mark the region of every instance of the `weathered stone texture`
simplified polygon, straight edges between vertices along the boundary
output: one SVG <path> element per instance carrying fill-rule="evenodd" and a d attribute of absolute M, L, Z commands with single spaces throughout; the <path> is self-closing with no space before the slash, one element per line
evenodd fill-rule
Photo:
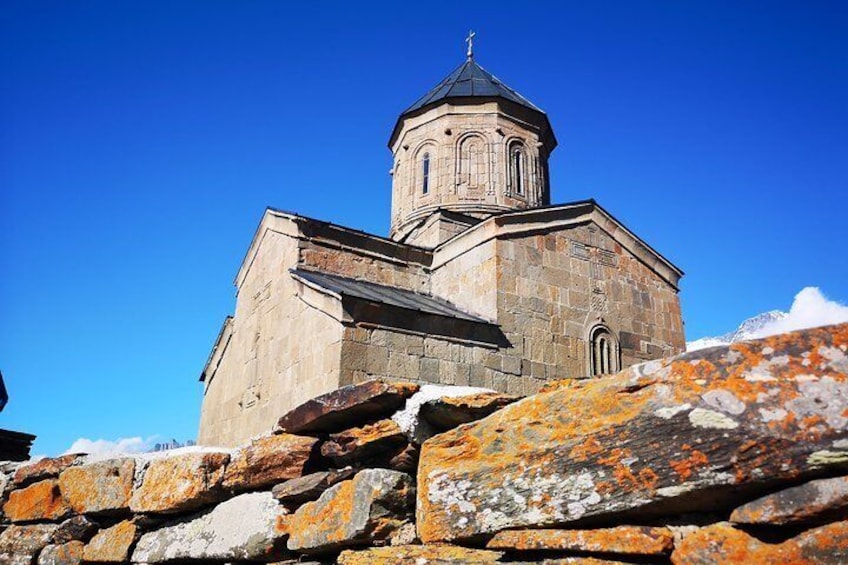
<path fill-rule="evenodd" d="M 249 490 L 270 485 L 280 481 L 296 478 L 303 474 L 312 454 L 317 440 L 313 438 L 286 434 L 280 434 L 255 440 L 235 453 L 228 464 L 224 478 L 224 487 L 233 490 Z"/>
<path fill-rule="evenodd" d="M 75 512 L 89 514 L 112 514 L 127 511 L 132 493 L 136 462 L 130 458 L 119 458 L 68 468 L 59 476 L 59 484 L 62 492 Z"/>
<path fill-rule="evenodd" d="M 272 490 L 272 495 L 283 504 L 293 506 L 318 499 L 323 492 L 338 482 L 348 479 L 353 476 L 354 470 L 351 466 L 340 470 L 322 471 L 286 481 L 275 486 Z"/>
<path fill-rule="evenodd" d="M 395 530 L 407 523 L 413 512 L 415 492 L 414 482 L 408 474 L 383 469 L 370 469 L 359 472 L 353 479 L 339 483 L 324 492 L 317 501 L 306 503 L 297 510 L 290 520 L 290 534 L 288 548 L 294 551 L 317 554 L 372 543 L 377 543 L 388 538 Z"/>
<path fill-rule="evenodd" d="M 78 565 L 82 562 L 84 550 L 84 543 L 80 541 L 71 541 L 58 545 L 50 545 L 44 548 L 39 555 L 37 565 Z"/>
<path fill-rule="evenodd" d="M 548 529 L 532 530 L 509 530 L 498 532 L 485 546 L 490 549 L 531 551 L 540 550 L 555 550 L 610 554 L 639 555 L 665 555 L 671 553 L 673 546 L 673 534 L 666 528 L 631 526 L 616 526 L 618 527 L 587 530 L 552 530 Z"/>
<path fill-rule="evenodd" d="M 64 544 L 73 541 L 79 541 L 86 542 L 94 535 L 100 526 L 84 515 L 79 515 L 68 519 L 61 523 L 54 533 L 52 540 L 54 544 Z"/>
<path fill-rule="evenodd" d="M 628 512 L 642 516 L 665 512 L 707 511 L 724 505 L 741 493 L 781 479 L 800 479 L 827 467 L 835 468 L 848 462 L 848 453 L 839 447 L 848 439 L 848 357 L 848 326 L 844 324 L 712 349 L 634 367 L 615 376 L 596 379 L 521 400 L 483 420 L 437 436 L 425 443 L 419 467 L 418 528 L 423 542 L 468 538 L 509 528 L 558 526 L 589 518 L 612 517 Z"/>
<path fill-rule="evenodd" d="M 406 546 L 371 548 L 363 550 L 345 550 L 339 556 L 337 563 L 342 565 L 482 565 L 498 563 L 504 552 L 475 549 L 446 545 L 408 545 Z"/>
<path fill-rule="evenodd" d="M 848 512 L 848 476 L 816 480 L 767 495 L 735 509 L 731 515 L 730 521 L 741 524 L 773 524 L 780 525 L 813 522 L 825 517 L 844 515 Z"/>
<path fill-rule="evenodd" d="M 4 507 L 4 513 L 12 522 L 49 521 L 62 519 L 70 513 L 71 509 L 60 491 L 59 484 L 56 479 L 46 479 L 21 489 L 14 490 L 10 493 L 9 498 Z"/>
<path fill-rule="evenodd" d="M 444 397 L 429 401 L 421 406 L 421 416 L 437 429 L 442 430 L 448 430 L 463 424 L 481 419 L 502 408 L 518 400 L 517 396 L 494 392 L 487 392 L 457 397 Z"/>
<path fill-rule="evenodd" d="M 406 399 L 418 390 L 418 386 L 410 383 L 390 383 L 379 380 L 373 380 L 360 384 L 347 386 L 312 399 L 295 408 L 280 418 L 278 426 L 281 431 L 292 433 L 325 432 L 336 432 L 391 414 L 403 405 Z"/>
<path fill-rule="evenodd" d="M 321 455 L 328 458 L 337 466 L 343 466 L 358 461 L 362 461 L 380 453 L 398 449 L 407 443 L 406 437 L 396 423 L 390 419 L 386 419 L 357 428 L 352 428 L 335 434 L 331 434 L 328 440 L 321 445 Z"/>
<path fill-rule="evenodd" d="M 166 514 L 190 511 L 225 499 L 227 495 L 222 486 L 226 466 L 230 458 L 229 453 L 219 452 L 189 452 L 173 456 L 163 457 L 152 460 L 145 471 L 142 485 L 134 490 L 130 503 L 131 511 L 138 513 L 159 513 Z"/>
<path fill-rule="evenodd" d="M 728 524 L 718 524 L 700 529 L 684 538 L 675 548 L 671 558 L 674 565 L 732 565 L 743 564 L 830 565 L 843 565 L 848 562 L 848 522 L 837 522 L 806 531 L 781 543 L 766 543 Z"/>
<path fill-rule="evenodd" d="M 22 466 L 18 468 L 14 475 L 14 485 L 19 488 L 28 484 L 48 478 L 56 478 L 65 469 L 82 461 L 83 456 L 79 454 L 69 454 L 58 457 L 42 459 L 34 463 Z"/>
<path fill-rule="evenodd" d="M 55 524 L 35 524 L 26 526 L 12 525 L 6 528 L 0 535 L 0 563 L 7 565 L 31 565 L 39 552 L 50 543 L 51 538 L 57 527 Z"/>
<path fill-rule="evenodd" d="M 136 524 L 131 520 L 125 520 L 109 528 L 101 530 L 88 542 L 84 549 L 83 559 L 87 562 L 106 563 L 121 563 L 129 560 L 131 549 L 139 534 Z"/>
<path fill-rule="evenodd" d="M 242 494 L 220 504 L 213 509 L 145 534 L 140 539 L 133 554 L 133 561 L 143 563 L 157 563 L 175 560 L 227 560 L 238 559 L 268 561 L 286 556 L 285 548 L 287 511 L 266 492 Z"/>

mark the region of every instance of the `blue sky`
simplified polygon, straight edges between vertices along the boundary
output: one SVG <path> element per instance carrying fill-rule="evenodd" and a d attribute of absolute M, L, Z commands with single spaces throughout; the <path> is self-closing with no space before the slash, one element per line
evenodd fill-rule
<path fill-rule="evenodd" d="M 272 206 L 385 235 L 388 231 L 391 158 L 385 144 L 398 114 L 463 61 L 466 32 L 475 29 L 477 62 L 547 111 L 560 143 L 550 162 L 553 202 L 593 198 L 686 272 L 681 293 L 688 339 L 727 332 L 744 318 L 769 309 L 788 309 L 796 292 L 815 285 L 833 300 L 848 302 L 848 270 L 845 259 L 845 209 L 848 172 L 848 6 L 845 2 L 645 1 L 552 2 L 304 3 L 249 1 L 7 2 L 0 11 L 0 366 L 12 399 L 0 418 L 0 426 L 38 434 L 34 453 L 58 454 L 78 438 L 194 438 L 202 393 L 197 379 L 223 318 L 234 309 L 233 278 L 265 206 Z"/>

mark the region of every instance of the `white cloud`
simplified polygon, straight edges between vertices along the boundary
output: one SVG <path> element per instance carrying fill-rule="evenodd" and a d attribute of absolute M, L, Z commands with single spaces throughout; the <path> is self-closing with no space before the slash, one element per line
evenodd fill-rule
<path fill-rule="evenodd" d="M 141 453 L 149 451 L 153 448 L 155 440 L 158 436 L 152 436 L 145 439 L 140 437 L 120 438 L 114 441 L 102 439 L 92 440 L 85 438 L 79 438 L 63 453 L 86 453 L 96 458 L 109 457 L 124 454 Z"/>
<path fill-rule="evenodd" d="M 802 329 L 840 323 L 848 322 L 848 306 L 829 299 L 823 295 L 818 287 L 806 287 L 797 294 L 786 317 L 768 323 L 754 333 L 753 338 L 759 338 Z"/>

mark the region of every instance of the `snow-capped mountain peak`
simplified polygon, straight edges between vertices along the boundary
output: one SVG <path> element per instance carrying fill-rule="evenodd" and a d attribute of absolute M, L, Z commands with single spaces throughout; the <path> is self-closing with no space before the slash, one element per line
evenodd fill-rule
<path fill-rule="evenodd" d="M 732 331 L 722 335 L 713 337 L 705 337 L 687 343 L 687 351 L 693 351 L 710 347 L 725 345 L 758 337 L 759 332 L 761 329 L 774 322 L 788 317 L 788 313 L 778 310 L 772 310 L 749 318 L 742 322 L 738 328 Z"/>

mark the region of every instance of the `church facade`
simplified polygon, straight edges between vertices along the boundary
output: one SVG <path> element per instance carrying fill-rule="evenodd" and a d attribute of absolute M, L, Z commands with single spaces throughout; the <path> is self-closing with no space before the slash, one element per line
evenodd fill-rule
<path fill-rule="evenodd" d="M 266 210 L 235 280 L 237 295 L 235 313 L 225 321 L 202 374 L 204 389 L 198 444 L 232 446 L 271 429 L 281 414 L 306 400 L 339 387 L 373 378 L 484 387 L 516 394 L 532 394 L 546 381 L 611 373 L 635 363 L 679 353 L 686 347 L 677 287 L 683 273 L 592 200 L 551 206 L 548 160 L 557 143 L 545 113 L 478 65 L 470 54 L 466 61 L 400 116 L 388 142 L 393 155 L 391 230 L 388 238 L 273 209 Z"/>

